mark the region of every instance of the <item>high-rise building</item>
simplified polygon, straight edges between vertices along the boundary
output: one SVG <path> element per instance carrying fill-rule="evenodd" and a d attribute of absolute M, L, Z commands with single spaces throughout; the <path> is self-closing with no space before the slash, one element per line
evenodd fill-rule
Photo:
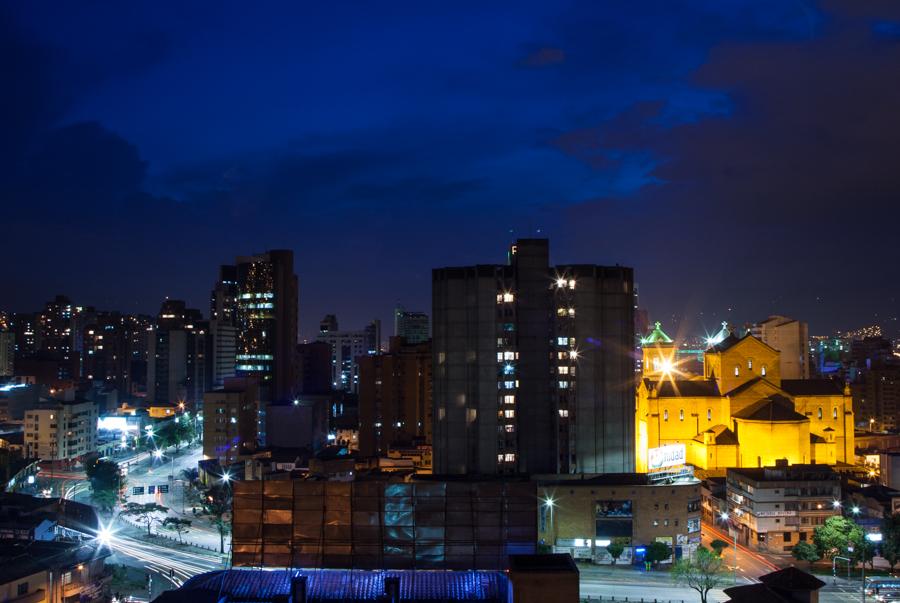
<path fill-rule="evenodd" d="M 235 377 L 238 336 L 237 322 L 238 318 L 238 297 L 237 266 L 221 265 L 219 271 L 219 278 L 215 284 L 211 293 L 210 306 L 208 364 L 208 380 L 212 389 L 224 387 L 225 379 Z"/>
<path fill-rule="evenodd" d="M 407 311 L 401 306 L 397 306 L 394 311 L 394 336 L 398 336 L 404 338 L 408 344 L 417 344 L 427 341 L 430 337 L 429 318 L 427 314 L 423 312 Z"/>
<path fill-rule="evenodd" d="M 325 395 L 332 391 L 332 370 L 331 366 L 332 354 L 332 347 L 326 342 L 317 341 L 298 345 L 295 357 L 295 372 L 298 388 L 298 394 L 305 395 Z"/>
<path fill-rule="evenodd" d="M 151 402 L 177 404 L 183 401 L 190 406 L 200 403 L 207 388 L 207 351 L 207 326 L 198 310 L 185 308 L 185 302 L 178 300 L 166 300 L 162 305 L 155 330 L 150 334 L 148 373 L 148 397 Z"/>
<path fill-rule="evenodd" d="M 261 400 L 257 378 L 230 378 L 225 380 L 223 388 L 206 392 L 203 398 L 204 417 L 203 426 L 203 453 L 205 457 L 219 459 L 220 463 L 229 464 L 235 461 L 239 455 L 254 451 L 258 444 L 264 443 L 265 419 L 263 402 Z"/>
<path fill-rule="evenodd" d="M 41 344 L 39 348 L 43 351 L 68 353 L 74 349 L 73 342 L 73 336 L 75 324 L 75 307 L 69 298 L 58 294 L 53 300 L 46 303 L 44 311 L 39 315 L 38 322 Z"/>
<path fill-rule="evenodd" d="M 588 265 L 550 265 L 547 239 L 522 239 L 510 247 L 507 264 L 434 269 L 433 278 L 434 472 L 454 474 L 537 473 L 601 473 L 634 471 L 634 341 L 633 272 L 631 268 Z"/>
<path fill-rule="evenodd" d="M 359 357 L 359 451 L 365 456 L 385 456 L 392 446 L 408 446 L 412 444 L 432 445 L 432 360 L 430 343 L 407 344 L 402 337 L 391 337 L 389 352 Z"/>
<path fill-rule="evenodd" d="M 0 334 L 0 377 L 6 377 L 15 375 L 15 365 L 14 361 L 15 355 L 15 334 L 8 331 L 2 331 Z"/>
<path fill-rule="evenodd" d="M 753 336 L 772 348 L 780 352 L 780 370 L 782 379 L 806 379 L 810 378 L 809 365 L 810 356 L 808 328 L 807 323 L 782 316 L 775 315 L 751 326 L 750 331 Z"/>
<path fill-rule="evenodd" d="M 332 387 L 337 390 L 357 392 L 359 378 L 357 358 L 376 353 L 380 350 L 381 328 L 380 320 L 375 320 L 361 330 L 355 331 L 338 331 L 338 321 L 334 315 L 328 315 L 321 321 L 321 330 L 316 340 L 330 344 L 332 352 Z"/>
<path fill-rule="evenodd" d="M 16 353 L 17 357 L 26 357 L 34 355 L 40 348 L 40 336 L 37 326 L 38 321 L 36 315 L 32 313 L 15 313 L 12 317 L 12 328 L 15 333 L 16 343 Z"/>
<path fill-rule="evenodd" d="M 219 271 L 219 278 L 211 292 L 210 307 L 210 320 L 219 320 L 226 324 L 237 325 L 237 300 L 238 296 L 237 267 L 230 265 L 221 265 Z"/>
<path fill-rule="evenodd" d="M 290 398 L 294 387 L 293 366 L 298 334 L 298 284 L 293 265 L 293 252 L 288 250 L 273 250 L 262 254 L 237 258 L 236 266 L 237 286 L 237 339 L 236 372 L 238 376 L 257 377 L 262 385 L 270 389 L 267 398 L 277 400 Z"/>

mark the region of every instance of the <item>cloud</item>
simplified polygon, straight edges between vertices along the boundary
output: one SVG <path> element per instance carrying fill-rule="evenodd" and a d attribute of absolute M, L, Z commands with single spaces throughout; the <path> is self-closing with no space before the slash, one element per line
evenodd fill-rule
<path fill-rule="evenodd" d="M 566 60 L 566 55 L 563 49 L 555 47 L 544 46 L 531 51 L 520 61 L 520 65 L 533 68 L 540 67 L 545 67 L 562 63 Z"/>
<path fill-rule="evenodd" d="M 600 198 L 571 211 L 572 228 L 584 240 L 597 233 L 582 226 L 595 220 L 608 225 L 610 247 L 640 241 L 638 274 L 652 284 L 643 290 L 659 310 L 677 310 L 665 292 L 688 284 L 712 305 L 737 305 L 754 318 L 768 311 L 798 312 L 822 322 L 852 306 L 857 313 L 886 313 L 896 292 L 898 265 L 882 261 L 896 254 L 897 235 L 894 226 L 900 218 L 900 174 L 895 165 L 900 153 L 900 84 L 895 75 L 900 60 L 900 44 L 884 42 L 872 29 L 872 15 L 843 14 L 844 4 L 831 4 L 828 23 L 813 40 L 723 43 L 713 49 L 707 61 L 689 77 L 693 87 L 727 95 L 733 107 L 731 112 L 673 124 L 660 119 L 666 101 L 640 102 L 617 118 L 565 133 L 554 142 L 561 151 L 599 171 L 621 169 L 610 157 L 642 152 L 653 158 L 649 184 L 630 196 Z M 770 305 L 774 290 L 794 298 L 795 310 Z M 659 262 L 674 255 L 678 270 L 661 270 Z M 816 304 L 816 298 L 830 299 L 828 307 Z"/>

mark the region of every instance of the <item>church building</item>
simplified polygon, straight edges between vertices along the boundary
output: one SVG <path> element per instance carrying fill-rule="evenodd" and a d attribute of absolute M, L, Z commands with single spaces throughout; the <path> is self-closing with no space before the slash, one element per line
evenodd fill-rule
<path fill-rule="evenodd" d="M 703 356 L 703 375 L 694 375 L 680 369 L 676 343 L 664 333 L 659 322 L 642 341 L 643 373 L 636 393 L 636 463 L 639 471 L 648 471 L 648 449 L 674 444 L 684 444 L 687 463 L 712 473 L 723 473 L 726 467 L 772 467 L 778 459 L 787 459 L 790 464 L 854 463 L 854 420 L 851 395 L 848 386 L 826 379 L 781 379 L 778 351 L 749 334 L 740 337 L 728 331 L 726 326 L 713 338 Z"/>

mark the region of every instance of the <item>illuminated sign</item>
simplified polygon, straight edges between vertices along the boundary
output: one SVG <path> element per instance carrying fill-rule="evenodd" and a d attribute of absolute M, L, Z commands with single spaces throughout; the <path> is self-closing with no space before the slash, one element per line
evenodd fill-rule
<path fill-rule="evenodd" d="M 655 448 L 648 449 L 648 470 L 653 470 L 686 464 L 686 448 L 684 444 L 673 444 Z"/>

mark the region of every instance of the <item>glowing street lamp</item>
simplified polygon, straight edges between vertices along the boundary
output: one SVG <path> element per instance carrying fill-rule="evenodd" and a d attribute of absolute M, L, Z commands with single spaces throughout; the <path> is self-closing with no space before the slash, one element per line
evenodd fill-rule
<path fill-rule="evenodd" d="M 733 555 L 734 556 L 733 561 L 734 565 L 733 572 L 733 580 L 736 585 L 737 583 L 737 567 L 738 563 L 737 538 L 737 526 L 733 526 L 732 529 L 734 530 L 733 543 L 734 550 Z M 730 517 L 729 513 L 727 511 L 723 511 L 720 515 L 722 522 L 728 525 Z M 737 511 L 734 514 L 739 515 Z"/>

